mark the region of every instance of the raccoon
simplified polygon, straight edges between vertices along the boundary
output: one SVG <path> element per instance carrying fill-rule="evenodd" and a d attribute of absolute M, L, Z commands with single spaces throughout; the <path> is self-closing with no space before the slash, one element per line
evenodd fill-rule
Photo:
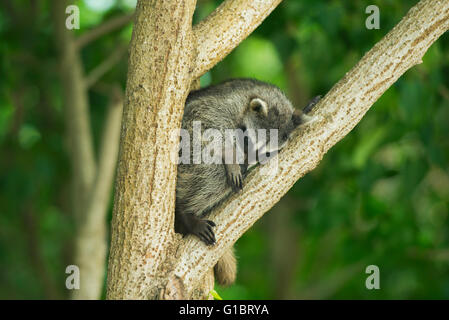
<path fill-rule="evenodd" d="M 213 163 L 195 162 L 194 151 L 186 156 L 180 153 L 180 157 L 188 162 L 178 164 L 176 192 L 175 231 L 184 235 L 193 234 L 208 245 L 213 245 L 216 241 L 213 229 L 215 222 L 204 218 L 211 210 L 220 204 L 233 192 L 239 192 L 243 187 L 243 181 L 250 167 L 259 161 L 250 161 L 248 156 L 250 152 L 264 155 L 269 158 L 284 145 L 292 131 L 299 125 L 307 121 L 309 117 L 299 110 L 295 110 L 289 100 L 279 88 L 271 84 L 253 79 L 233 79 L 217 85 L 211 86 L 191 92 L 186 100 L 181 129 L 188 133 L 186 141 L 180 141 L 190 146 L 197 144 L 203 150 L 208 142 L 203 135 L 209 129 L 227 138 L 231 129 L 243 132 L 243 139 L 232 139 L 218 142 L 218 150 Z M 233 248 L 230 248 L 217 263 L 214 269 L 217 282 L 225 286 L 234 283 L 236 275 L 236 261 Z M 265 129 L 270 132 L 262 142 L 256 141 L 254 134 L 247 134 L 258 129 Z M 320 97 L 315 97 L 304 110 L 310 110 Z M 200 135 L 194 133 L 196 124 L 200 124 Z M 272 137 L 270 129 L 277 129 Z M 276 150 L 269 149 L 271 145 L 277 146 Z M 240 150 L 241 158 L 237 158 Z"/>

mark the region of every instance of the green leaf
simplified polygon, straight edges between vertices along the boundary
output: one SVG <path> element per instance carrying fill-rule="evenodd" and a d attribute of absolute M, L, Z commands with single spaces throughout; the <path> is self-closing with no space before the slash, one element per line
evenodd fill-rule
<path fill-rule="evenodd" d="M 40 132 L 33 126 L 31 125 L 26 124 L 21 127 L 21 128 L 19 132 L 19 143 L 23 149 L 28 149 L 33 146 L 36 142 L 40 140 L 41 136 Z"/>
<path fill-rule="evenodd" d="M 216 300 L 223 300 L 220 295 L 215 291 L 217 290 L 211 290 L 210 293 L 214 298 Z"/>

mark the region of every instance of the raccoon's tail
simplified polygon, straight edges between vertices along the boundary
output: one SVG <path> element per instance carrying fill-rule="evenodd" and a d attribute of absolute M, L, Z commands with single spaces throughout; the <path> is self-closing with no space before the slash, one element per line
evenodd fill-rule
<path fill-rule="evenodd" d="M 225 251 L 224 255 L 220 258 L 214 268 L 214 272 L 215 278 L 218 284 L 222 286 L 229 286 L 233 284 L 236 278 L 237 268 L 237 264 L 236 259 L 234 253 L 234 248 L 232 247 Z"/>

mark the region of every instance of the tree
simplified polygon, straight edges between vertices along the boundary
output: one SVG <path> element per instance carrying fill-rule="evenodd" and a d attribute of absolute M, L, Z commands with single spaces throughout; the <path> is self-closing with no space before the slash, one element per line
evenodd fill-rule
<path fill-rule="evenodd" d="M 87 75 L 85 75 L 80 56 L 80 50 L 86 45 L 108 32 L 122 26 L 131 20 L 132 15 L 118 17 L 90 31 L 75 39 L 71 31 L 66 28 L 66 9 L 69 1 L 56 1 L 52 4 L 55 35 L 55 42 L 59 50 L 60 76 L 63 88 L 66 133 L 69 144 L 69 151 L 72 167 L 72 174 L 73 184 L 71 198 L 74 214 L 77 224 L 77 234 L 75 244 L 74 264 L 80 268 L 81 280 L 80 290 L 73 290 L 73 299 L 96 299 L 100 298 L 103 286 L 106 255 L 107 251 L 106 234 L 106 216 L 116 165 L 123 102 L 121 89 L 117 84 L 106 89 L 110 99 L 110 105 L 107 113 L 100 146 L 98 152 L 99 158 L 95 160 L 93 139 L 91 130 L 88 91 L 123 55 L 125 51 L 119 49 L 113 53 Z"/>
<path fill-rule="evenodd" d="M 233 196 L 210 215 L 216 223 L 217 246 L 207 247 L 192 237 L 182 238 L 173 231 L 176 167 L 170 160 L 170 155 L 178 150 L 178 142 L 170 139 L 170 131 L 179 128 L 185 99 L 193 82 L 234 48 L 278 5 L 280 1 L 226 1 L 201 23 L 192 28 L 192 17 L 196 1 L 190 0 L 183 2 L 139 1 L 136 9 L 135 22 L 130 51 L 128 78 L 123 118 L 116 186 L 108 276 L 108 299 L 137 298 L 206 298 L 213 286 L 212 267 L 227 248 L 231 245 L 258 219 L 284 195 L 294 182 L 316 166 L 327 151 L 354 128 L 375 101 L 408 69 L 421 62 L 421 58 L 432 43 L 449 28 L 449 3 L 443 1 L 423 0 L 413 7 L 398 25 L 368 52 L 359 63 L 338 82 L 313 111 L 314 120 L 298 130 L 286 148 L 279 155 L 279 173 L 268 178 L 269 166 L 261 166 L 249 175 L 243 193 Z"/>

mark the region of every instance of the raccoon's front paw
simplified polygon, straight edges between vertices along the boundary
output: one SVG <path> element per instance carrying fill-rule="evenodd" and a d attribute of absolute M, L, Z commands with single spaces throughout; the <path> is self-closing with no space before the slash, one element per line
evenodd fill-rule
<path fill-rule="evenodd" d="M 191 233 L 195 235 L 202 241 L 207 245 L 211 245 L 215 244 L 216 241 L 214 233 L 211 227 L 215 227 L 215 223 L 212 221 L 208 220 L 198 219 L 195 224 L 192 228 Z"/>
<path fill-rule="evenodd" d="M 243 176 L 241 172 L 240 165 L 238 164 L 231 164 L 226 166 L 227 170 L 227 173 L 228 181 L 234 192 L 238 192 L 238 191 L 243 189 Z"/>

